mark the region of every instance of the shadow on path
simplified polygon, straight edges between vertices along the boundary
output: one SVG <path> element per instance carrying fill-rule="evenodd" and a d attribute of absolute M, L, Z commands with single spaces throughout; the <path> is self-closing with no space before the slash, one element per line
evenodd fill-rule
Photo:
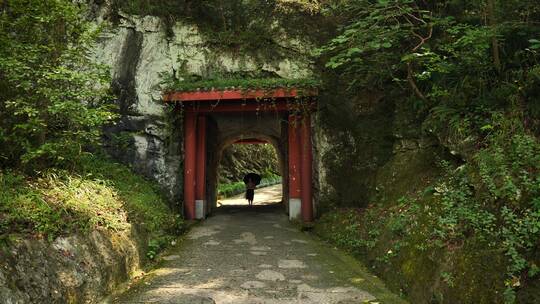
<path fill-rule="evenodd" d="M 125 293 L 115 298 L 113 303 L 193 303 L 242 304 L 337 303 L 341 304 L 364 303 L 405 303 L 402 299 L 390 293 L 378 279 L 366 271 L 362 265 L 349 256 L 331 247 L 308 234 L 302 232 L 289 222 L 280 205 L 273 204 L 249 207 L 223 207 L 219 212 L 191 230 L 177 247 L 169 251 L 158 268 L 152 271 L 142 280 Z"/>
<path fill-rule="evenodd" d="M 260 206 L 277 204 L 282 201 L 282 184 L 277 184 L 277 185 L 261 188 L 255 190 L 254 202 L 253 206 Z M 244 193 L 228 198 L 218 200 L 218 206 L 224 207 L 227 206 L 249 206 L 247 201 L 245 198 L 245 193 Z"/>

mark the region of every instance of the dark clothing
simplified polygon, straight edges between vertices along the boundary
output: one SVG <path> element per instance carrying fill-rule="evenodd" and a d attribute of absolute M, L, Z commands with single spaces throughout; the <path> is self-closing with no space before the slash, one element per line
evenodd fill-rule
<path fill-rule="evenodd" d="M 246 192 L 246 199 L 250 201 L 252 201 L 254 198 L 254 189 L 247 189 Z"/>

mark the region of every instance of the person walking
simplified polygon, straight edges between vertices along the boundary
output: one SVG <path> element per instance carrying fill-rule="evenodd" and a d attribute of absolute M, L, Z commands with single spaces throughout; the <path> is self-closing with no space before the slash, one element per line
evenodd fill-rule
<path fill-rule="evenodd" d="M 245 196 L 248 201 L 249 206 L 251 206 L 253 205 L 254 195 L 254 191 L 256 187 L 256 186 L 255 182 L 251 179 L 250 178 L 246 184 L 246 196 Z"/>
<path fill-rule="evenodd" d="M 245 196 L 248 201 L 249 206 L 253 206 L 254 195 L 254 191 L 261 180 L 261 176 L 255 173 L 250 173 L 245 176 L 243 180 L 246 186 L 246 194 Z"/>

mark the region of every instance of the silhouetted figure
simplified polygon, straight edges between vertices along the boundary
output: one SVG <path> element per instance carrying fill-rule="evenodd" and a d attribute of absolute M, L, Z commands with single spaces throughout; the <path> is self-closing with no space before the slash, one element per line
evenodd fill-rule
<path fill-rule="evenodd" d="M 254 195 L 254 191 L 256 187 L 260 182 L 261 180 L 261 176 L 257 174 L 253 173 L 248 173 L 243 179 L 244 182 L 246 186 L 246 199 L 248 200 L 249 206 L 253 206 Z"/>
<path fill-rule="evenodd" d="M 247 183 L 246 184 L 246 199 L 247 199 L 250 206 L 253 204 L 254 196 L 254 191 L 256 187 L 256 185 L 254 181 L 250 179 L 249 179 Z"/>

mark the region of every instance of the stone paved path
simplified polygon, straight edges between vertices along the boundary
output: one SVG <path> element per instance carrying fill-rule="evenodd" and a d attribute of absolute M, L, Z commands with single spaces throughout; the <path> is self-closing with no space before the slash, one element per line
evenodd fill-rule
<path fill-rule="evenodd" d="M 406 303 L 387 291 L 383 284 L 349 256 L 325 244 L 306 233 L 301 232 L 290 223 L 282 211 L 283 207 L 274 205 L 239 209 L 228 208 L 192 229 L 181 244 L 164 256 L 160 267 L 149 273 L 146 278 L 125 293 L 114 299 L 112 303 L 173 303 L 177 304 L 190 303 L 245 304 L 334 303 L 346 304 L 359 303 Z"/>

